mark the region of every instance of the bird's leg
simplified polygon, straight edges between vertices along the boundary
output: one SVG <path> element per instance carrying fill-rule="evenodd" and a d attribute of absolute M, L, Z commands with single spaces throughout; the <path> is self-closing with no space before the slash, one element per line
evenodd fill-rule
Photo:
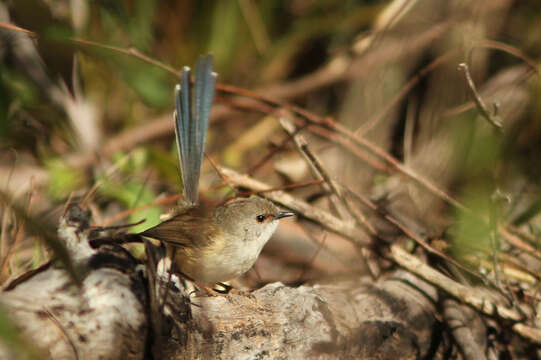
<path fill-rule="evenodd" d="M 195 285 L 197 289 L 197 290 L 194 291 L 200 290 L 206 294 L 208 296 L 222 296 L 226 294 L 227 293 L 220 292 L 213 289 L 212 287 L 194 280 L 189 276 L 184 273 L 179 271 L 178 274 Z M 190 296 L 193 292 L 193 290 L 190 294 Z"/>
<path fill-rule="evenodd" d="M 215 289 L 213 290 L 223 294 L 231 294 L 244 296 L 249 297 L 253 297 L 253 295 L 248 291 L 241 290 L 236 288 L 231 285 L 222 282 L 218 282 L 217 284 L 225 289 L 221 291 Z"/>
<path fill-rule="evenodd" d="M 230 285 L 221 282 L 215 283 L 225 290 L 220 290 L 205 284 L 200 283 L 196 281 L 190 280 L 196 285 L 198 289 L 205 293 L 209 297 L 221 296 L 225 296 L 229 294 L 232 294 L 246 296 L 253 296 L 248 292 L 237 289 Z"/>
<path fill-rule="evenodd" d="M 227 293 L 219 291 L 215 289 L 211 286 L 205 285 L 207 284 L 202 284 L 198 282 L 193 281 L 194 284 L 201 290 L 206 293 L 207 296 L 212 297 L 219 296 L 223 296 L 227 295 Z"/>
<path fill-rule="evenodd" d="M 228 294 L 233 288 L 234 290 L 233 286 L 230 285 L 222 282 L 217 282 L 216 284 L 224 288 L 224 290 L 219 290 L 213 289 L 216 291 L 224 294 Z"/>

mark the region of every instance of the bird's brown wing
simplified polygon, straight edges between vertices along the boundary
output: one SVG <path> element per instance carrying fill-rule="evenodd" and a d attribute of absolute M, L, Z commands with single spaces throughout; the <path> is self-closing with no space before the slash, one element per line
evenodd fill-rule
<path fill-rule="evenodd" d="M 211 235 L 219 231 L 212 215 L 211 210 L 198 206 L 189 209 L 172 217 L 172 218 L 161 223 L 147 230 L 143 231 L 140 235 L 152 238 L 174 246 L 185 247 L 202 247 L 208 244 L 214 236 Z"/>

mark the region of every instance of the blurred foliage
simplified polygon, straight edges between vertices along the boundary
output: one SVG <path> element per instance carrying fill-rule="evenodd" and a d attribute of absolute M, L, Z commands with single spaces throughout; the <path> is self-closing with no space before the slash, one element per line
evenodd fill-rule
<path fill-rule="evenodd" d="M 146 186 L 146 183 L 131 176 L 131 174 L 137 174 L 142 172 L 148 164 L 148 152 L 143 149 L 137 149 L 128 156 L 123 154 L 117 154 L 112 157 L 118 167 L 122 182 L 115 181 L 112 176 L 104 175 L 98 179 L 100 185 L 98 189 L 100 194 L 121 203 L 127 208 L 133 208 L 150 203 L 155 199 L 156 195 L 150 188 Z M 145 222 L 129 229 L 133 232 L 139 232 L 154 226 L 159 223 L 159 217 L 162 211 L 158 206 L 152 206 L 130 215 L 128 222 L 135 223 L 145 218 Z"/>
<path fill-rule="evenodd" d="M 48 192 L 51 197 L 55 199 L 64 199 L 68 194 L 81 188 L 84 184 L 84 175 L 67 165 L 57 158 L 45 160 L 45 166 L 49 175 Z"/>

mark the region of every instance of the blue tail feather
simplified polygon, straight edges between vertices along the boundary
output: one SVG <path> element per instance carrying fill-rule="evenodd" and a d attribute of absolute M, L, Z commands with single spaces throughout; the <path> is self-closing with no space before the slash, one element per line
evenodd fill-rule
<path fill-rule="evenodd" d="M 195 74 L 194 88 L 190 90 L 190 71 L 189 67 L 184 67 L 181 75 L 180 86 L 176 85 L 175 92 L 176 111 L 175 116 L 175 129 L 184 189 L 184 199 L 193 204 L 197 203 L 200 172 L 204 154 L 206 133 L 208 129 L 210 111 L 213 102 L 216 79 L 217 75 L 212 72 L 213 59 L 211 55 L 198 58 Z"/>

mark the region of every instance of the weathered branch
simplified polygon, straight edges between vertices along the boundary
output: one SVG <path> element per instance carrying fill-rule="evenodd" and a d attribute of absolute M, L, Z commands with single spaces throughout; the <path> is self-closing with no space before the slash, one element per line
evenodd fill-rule
<path fill-rule="evenodd" d="M 61 222 L 59 234 L 81 271 L 85 273 L 81 286 L 77 287 L 66 271 L 54 262 L 45 265 L 12 281 L 5 286 L 0 294 L 0 302 L 8 311 L 16 325 L 30 341 L 53 359 L 141 359 L 145 350 L 148 329 L 146 317 L 146 291 L 140 274 L 135 271 L 136 261 L 126 251 L 119 247 L 108 247 L 97 251 L 90 248 L 88 244 L 88 231 L 80 231 L 86 220 L 81 218 L 76 222 L 73 216 L 73 210 L 77 211 L 78 207 L 73 207 Z M 0 348 L 0 358 L 8 357 L 9 349 Z"/>

